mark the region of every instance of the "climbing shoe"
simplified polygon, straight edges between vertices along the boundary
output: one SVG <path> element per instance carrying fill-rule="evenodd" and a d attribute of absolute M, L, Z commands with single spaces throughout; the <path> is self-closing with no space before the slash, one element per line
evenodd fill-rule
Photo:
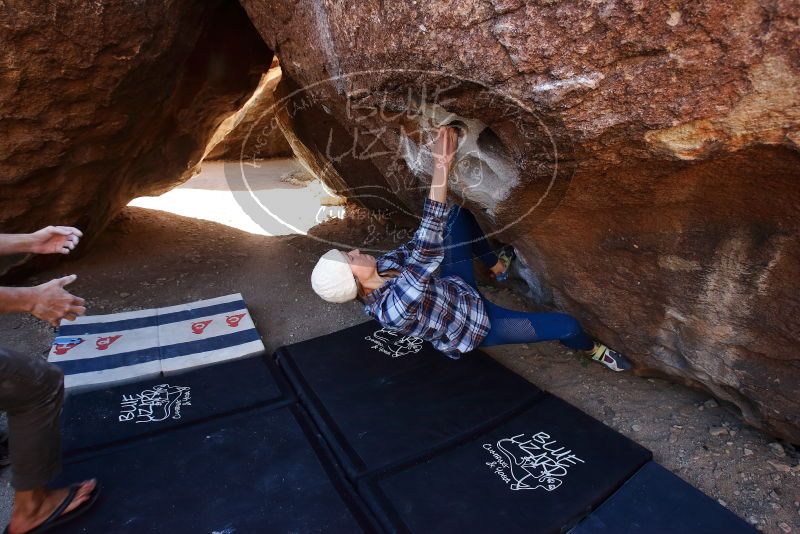
<path fill-rule="evenodd" d="M 505 246 L 497 255 L 498 261 L 504 265 L 504 271 L 500 275 L 490 271 L 490 276 L 497 281 L 506 281 L 509 276 L 510 266 L 515 256 L 514 249 L 510 246 Z"/>
<path fill-rule="evenodd" d="M 618 372 L 631 370 L 633 366 L 631 362 L 623 355 L 601 343 L 597 342 L 595 344 L 595 348 L 591 355 L 591 359 L 600 363 L 612 370 Z"/>

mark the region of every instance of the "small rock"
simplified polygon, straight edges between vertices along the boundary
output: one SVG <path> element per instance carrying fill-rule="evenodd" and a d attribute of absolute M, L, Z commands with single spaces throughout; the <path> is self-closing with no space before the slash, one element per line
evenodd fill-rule
<path fill-rule="evenodd" d="M 745 457 L 753 455 L 754 453 L 753 451 L 747 448 L 744 448 L 744 455 Z"/>
<path fill-rule="evenodd" d="M 681 21 L 681 11 L 670 11 L 669 17 L 666 22 L 668 26 L 673 27 L 677 26 Z"/>
<path fill-rule="evenodd" d="M 784 448 L 780 443 L 776 442 L 773 442 L 768 444 L 768 446 L 777 456 L 781 457 L 785 457 L 785 452 Z"/>
<path fill-rule="evenodd" d="M 711 435 L 716 437 L 726 435 L 728 434 L 728 430 L 726 428 L 722 427 L 712 427 L 708 430 Z"/>
<path fill-rule="evenodd" d="M 777 524 L 781 530 L 787 534 L 792 532 L 791 528 L 788 524 L 784 522 L 781 522 Z"/>
<path fill-rule="evenodd" d="M 635 432 L 639 432 L 641 431 L 641 427 L 639 425 L 635 424 L 634 424 L 632 425 L 631 426 L 631 430 Z"/>
<path fill-rule="evenodd" d="M 718 499 L 718 503 L 724 507 L 727 507 L 727 502 L 721 499 Z"/>
<path fill-rule="evenodd" d="M 126 298 L 130 296 L 131 294 L 127 292 L 120 292 L 119 295 L 122 298 Z"/>
<path fill-rule="evenodd" d="M 703 404 L 704 407 L 710 409 L 716 408 L 719 406 L 717 402 L 713 399 L 706 400 Z"/>
<path fill-rule="evenodd" d="M 767 463 L 771 465 L 776 471 L 783 473 L 789 473 L 791 469 L 792 468 L 788 465 L 768 460 Z"/>
<path fill-rule="evenodd" d="M 771 498 L 775 500 L 779 500 L 780 498 L 778 494 L 773 490 L 769 493 L 770 498 Z"/>

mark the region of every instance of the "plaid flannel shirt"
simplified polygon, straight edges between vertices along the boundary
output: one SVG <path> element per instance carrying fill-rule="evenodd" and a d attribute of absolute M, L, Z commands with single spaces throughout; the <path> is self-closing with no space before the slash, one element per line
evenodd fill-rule
<path fill-rule="evenodd" d="M 490 326 L 482 299 L 478 292 L 458 276 L 438 276 L 437 272 L 444 257 L 443 244 L 443 231 L 447 214 L 447 205 L 430 199 L 426 199 L 421 223 L 412 240 L 377 259 L 377 268 L 379 272 L 391 269 L 397 270 L 401 274 L 365 296 L 365 312 L 387 328 L 407 335 L 416 336 L 431 342 L 435 348 L 452 358 L 459 358 L 460 354 L 474 349 L 488 334 Z"/>

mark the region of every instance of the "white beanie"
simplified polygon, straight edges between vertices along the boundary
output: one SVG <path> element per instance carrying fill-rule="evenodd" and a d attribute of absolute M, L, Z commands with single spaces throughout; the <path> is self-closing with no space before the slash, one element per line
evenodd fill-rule
<path fill-rule="evenodd" d="M 336 249 L 331 249 L 320 258 L 313 270 L 311 276 L 312 287 L 319 296 L 326 301 L 334 303 L 343 303 L 355 299 L 357 292 L 357 285 L 349 264 L 346 254 Z"/>

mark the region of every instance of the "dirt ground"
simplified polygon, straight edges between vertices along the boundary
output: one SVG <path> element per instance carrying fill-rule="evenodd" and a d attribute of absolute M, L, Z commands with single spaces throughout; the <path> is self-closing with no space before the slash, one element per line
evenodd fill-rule
<path fill-rule="evenodd" d="M 58 267 L 26 281 L 33 285 L 65 274 L 78 273 L 79 279 L 70 289 L 87 300 L 90 315 L 170 305 L 237 292 L 242 292 L 269 352 L 284 344 L 328 333 L 365 320 L 358 304 L 331 305 L 314 296 L 309 283 L 309 274 L 319 254 L 330 247 L 301 235 L 274 237 L 255 235 L 214 223 L 141 208 L 126 208 L 84 256 L 69 259 Z M 765 532 L 800 532 L 800 469 L 796 452 L 762 433 L 743 425 L 733 412 L 704 394 L 666 381 L 613 373 L 596 364 L 589 364 L 554 342 L 545 344 L 498 347 L 488 351 L 505 365 L 652 450 L 656 460 Z M 0 338 L 6 346 L 40 357 L 47 354 L 54 330 L 30 316 L 0 317 Z M 491 299 L 505 306 L 531 309 L 523 299 L 502 285 L 483 288 Z M 318 232 L 352 237 L 364 228 L 347 220 L 327 223 Z M 11 498 L 7 468 L 3 474 L 1 520 L 7 520 Z"/>

